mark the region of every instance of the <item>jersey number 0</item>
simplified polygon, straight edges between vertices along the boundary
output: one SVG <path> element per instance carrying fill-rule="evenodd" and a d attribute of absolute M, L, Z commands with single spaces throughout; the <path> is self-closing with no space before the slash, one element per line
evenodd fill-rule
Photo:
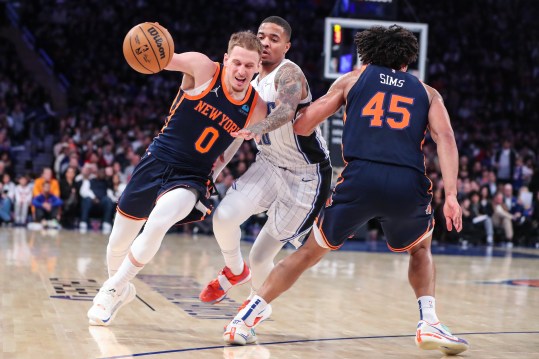
<path fill-rule="evenodd" d="M 206 127 L 201 134 L 195 143 L 195 147 L 198 152 L 203 153 L 207 153 L 211 148 L 218 138 L 219 134 L 218 130 L 213 127 Z"/>

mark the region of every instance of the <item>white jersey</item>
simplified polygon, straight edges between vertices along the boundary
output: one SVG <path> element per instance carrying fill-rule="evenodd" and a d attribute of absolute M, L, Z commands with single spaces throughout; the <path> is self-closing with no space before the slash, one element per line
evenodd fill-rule
<path fill-rule="evenodd" d="M 267 134 L 263 135 L 262 140 L 257 145 L 260 152 L 257 156 L 263 156 L 272 164 L 282 167 L 290 167 L 308 164 L 316 164 L 328 160 L 329 154 L 325 140 L 322 135 L 319 127 L 317 127 L 314 133 L 307 137 L 296 135 L 293 130 L 293 120 L 275 130 Z M 283 61 L 270 73 L 261 80 L 258 75 L 251 83 L 263 100 L 267 102 L 271 111 L 275 107 L 275 102 L 277 94 L 274 83 L 275 76 L 277 72 L 285 63 L 293 63 L 287 59 L 283 59 Z M 312 97 L 309 87 L 307 97 L 301 100 L 299 108 L 303 105 L 307 105 L 312 101 Z"/>

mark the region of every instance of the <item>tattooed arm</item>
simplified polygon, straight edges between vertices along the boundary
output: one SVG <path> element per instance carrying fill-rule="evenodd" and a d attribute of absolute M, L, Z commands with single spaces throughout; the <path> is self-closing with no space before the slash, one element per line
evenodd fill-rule
<path fill-rule="evenodd" d="M 275 75 L 275 85 L 277 90 L 277 94 L 275 103 L 276 105 L 269 115 L 260 121 L 256 122 L 250 126 L 237 132 L 231 134 L 236 137 L 241 137 L 248 140 L 254 138 L 259 141 L 262 134 L 275 130 L 284 124 L 293 119 L 298 105 L 304 96 L 302 96 L 307 90 L 307 86 L 305 76 L 299 67 L 295 64 L 289 63 L 282 66 Z"/>

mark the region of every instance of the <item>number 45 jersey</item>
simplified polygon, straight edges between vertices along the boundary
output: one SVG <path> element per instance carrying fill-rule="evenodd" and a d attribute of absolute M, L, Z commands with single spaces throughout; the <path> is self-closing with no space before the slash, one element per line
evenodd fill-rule
<path fill-rule="evenodd" d="M 148 151 L 159 160 L 175 168 L 186 170 L 192 173 L 206 176 L 210 174 L 214 163 L 220 154 L 226 150 L 234 139 L 230 134 L 247 126 L 256 106 L 259 96 L 250 84 L 243 100 L 236 100 L 229 96 L 224 79 L 225 69 L 222 64 L 218 64 L 218 68 L 208 86 L 198 94 L 194 94 L 190 91 L 190 95 L 180 89 L 170 109 L 170 113 L 166 120 L 165 124 L 148 149 Z"/>
<path fill-rule="evenodd" d="M 413 75 L 408 73 L 374 65 L 368 65 L 363 70 L 358 80 L 349 91 L 344 119 L 343 144 L 343 157 L 347 162 L 357 159 L 410 167 L 425 173 L 424 156 L 422 149 L 428 124 L 428 114 L 430 105 L 427 92 L 421 81 Z"/>

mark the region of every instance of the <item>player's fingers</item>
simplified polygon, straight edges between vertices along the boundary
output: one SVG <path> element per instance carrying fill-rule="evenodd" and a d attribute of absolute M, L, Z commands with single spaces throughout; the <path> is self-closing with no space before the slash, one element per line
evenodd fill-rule
<path fill-rule="evenodd" d="M 453 227 L 452 224 L 453 224 L 452 219 L 450 216 L 445 216 L 446 226 L 448 231 L 451 231 Z"/>
<path fill-rule="evenodd" d="M 453 223 L 457 232 L 460 232 L 462 229 L 462 221 L 460 216 L 459 215 L 455 215 L 453 219 Z"/>

